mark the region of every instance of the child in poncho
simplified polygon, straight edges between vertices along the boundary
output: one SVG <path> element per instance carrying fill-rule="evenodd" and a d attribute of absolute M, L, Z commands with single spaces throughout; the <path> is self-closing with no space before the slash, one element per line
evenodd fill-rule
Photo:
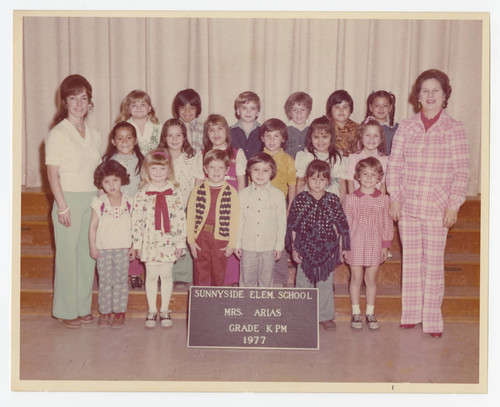
<path fill-rule="evenodd" d="M 332 330 L 336 328 L 335 318 L 333 284 L 333 272 L 335 267 L 341 263 L 346 251 L 350 250 L 349 229 L 339 198 L 334 194 L 325 191 L 331 181 L 330 168 L 327 162 L 319 160 L 313 160 L 308 166 L 306 172 L 306 179 L 308 190 L 300 193 L 293 202 L 289 213 L 286 238 L 286 249 L 291 251 L 293 259 L 297 264 L 296 288 L 318 288 L 319 302 L 319 321 L 326 330 Z"/>

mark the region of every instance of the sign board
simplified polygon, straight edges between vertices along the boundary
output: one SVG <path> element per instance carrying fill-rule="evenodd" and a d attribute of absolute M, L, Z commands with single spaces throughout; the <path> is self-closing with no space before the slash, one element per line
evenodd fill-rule
<path fill-rule="evenodd" d="M 317 289 L 281 288 L 255 288 L 191 286 L 189 297 L 188 347 L 284 349 L 319 349 L 318 318 L 318 294 Z"/>

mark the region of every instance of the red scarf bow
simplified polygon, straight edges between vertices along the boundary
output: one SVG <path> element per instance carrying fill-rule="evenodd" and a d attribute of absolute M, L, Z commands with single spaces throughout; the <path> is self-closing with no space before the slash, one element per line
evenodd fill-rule
<path fill-rule="evenodd" d="M 163 228 L 166 233 L 170 232 L 170 228 L 168 208 L 165 196 L 168 195 L 172 195 L 173 193 L 172 189 L 168 189 L 160 192 L 158 191 L 149 191 L 145 193 L 148 195 L 156 195 L 155 210 L 155 230 L 161 230 L 161 220 L 163 216 Z"/>

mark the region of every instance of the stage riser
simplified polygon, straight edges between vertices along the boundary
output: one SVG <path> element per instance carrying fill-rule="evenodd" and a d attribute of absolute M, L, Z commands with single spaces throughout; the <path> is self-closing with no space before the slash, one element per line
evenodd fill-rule
<path fill-rule="evenodd" d="M 458 298 L 444 298 L 442 309 L 443 315 L 445 319 L 456 321 L 462 318 L 468 321 L 472 320 L 479 321 L 479 298 L 467 297 Z M 52 292 L 48 291 L 30 290 L 24 290 L 21 294 L 21 313 L 26 315 L 35 314 L 51 315 L 52 299 Z M 378 295 L 376 301 L 376 310 L 378 315 L 397 319 L 401 314 L 401 299 L 397 296 L 390 296 Z M 144 292 L 133 291 L 129 295 L 129 300 L 127 310 L 127 314 L 141 314 L 146 315 L 148 311 L 146 297 Z M 188 307 L 188 294 L 184 292 L 182 293 L 174 293 L 171 298 L 170 307 L 171 311 L 177 316 L 186 316 Z M 348 294 L 335 295 L 335 302 L 336 314 L 339 316 L 346 316 L 351 314 L 351 304 Z M 97 292 L 95 291 L 93 295 L 92 314 L 99 315 L 97 299 Z M 366 309 L 366 301 L 362 294 L 360 304 L 362 310 Z M 159 310 L 161 304 L 160 295 L 157 296 L 157 306 Z"/>
<path fill-rule="evenodd" d="M 449 253 L 471 253 L 480 254 L 480 230 L 466 230 L 457 228 L 452 229 L 448 235 L 446 250 Z M 53 244 L 53 229 L 51 224 L 47 222 L 43 223 L 37 222 L 22 222 L 21 229 L 21 246 L 47 246 Z M 401 249 L 398 231 L 396 228 L 391 248 L 391 252 L 399 253 Z"/>
<path fill-rule="evenodd" d="M 23 192 L 21 203 L 22 216 L 21 233 L 21 279 L 23 287 L 21 291 L 21 314 L 51 315 L 52 297 L 52 281 L 54 270 L 53 232 L 50 217 L 53 197 L 45 191 Z M 480 199 L 470 199 L 465 202 L 460 211 L 458 223 L 449 233 L 447 244 L 445 262 L 445 278 L 446 286 L 458 289 L 453 296 L 445 296 L 442 309 L 446 321 L 479 321 L 479 295 L 480 273 L 479 257 L 480 249 Z M 395 235 L 391 249 L 393 256 L 380 266 L 378 281 L 379 289 L 376 302 L 377 315 L 383 318 L 398 320 L 401 313 L 400 285 L 401 281 L 400 244 L 396 226 Z M 335 269 L 334 282 L 336 288 L 335 303 L 337 316 L 348 318 L 351 312 L 351 305 L 347 291 L 349 280 L 349 267 L 344 264 Z M 147 312 L 146 296 L 143 290 L 131 290 L 129 294 L 128 315 L 143 318 Z M 187 314 L 188 298 L 187 290 L 177 288 L 173 294 L 170 306 L 175 318 L 185 318 Z M 98 316 L 96 284 L 93 296 L 92 312 Z M 295 268 L 290 264 L 289 287 L 293 286 Z M 362 294 L 361 307 L 365 309 L 365 300 Z M 471 289 L 478 294 L 470 295 Z M 158 295 L 158 308 L 161 299 Z"/>
<path fill-rule="evenodd" d="M 480 267 L 479 263 L 475 264 L 463 263 L 445 264 L 445 281 L 447 286 L 479 286 Z M 54 257 L 29 257 L 25 256 L 21 258 L 21 278 L 35 278 L 52 279 L 54 271 Z M 401 282 L 401 264 L 398 262 L 388 262 L 381 265 L 379 269 L 377 283 L 383 285 L 399 285 Z M 338 284 L 348 284 L 350 272 L 348 265 L 342 264 L 335 269 L 334 282 Z M 294 268 L 290 266 L 290 273 L 294 273 Z"/>

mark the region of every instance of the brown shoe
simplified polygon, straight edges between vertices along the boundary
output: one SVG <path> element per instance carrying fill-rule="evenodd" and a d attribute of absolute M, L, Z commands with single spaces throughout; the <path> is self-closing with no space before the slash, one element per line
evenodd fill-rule
<path fill-rule="evenodd" d="M 122 328 L 125 323 L 125 318 L 126 320 L 125 313 L 123 312 L 119 313 L 117 313 L 116 312 L 115 317 L 111 325 L 112 328 Z"/>
<path fill-rule="evenodd" d="M 101 314 L 98 321 L 98 327 L 101 328 L 108 328 L 111 324 L 112 314 L 110 313 L 106 314 Z"/>
<path fill-rule="evenodd" d="M 331 331 L 336 329 L 336 322 L 333 320 L 330 320 L 326 321 L 321 321 L 320 323 L 326 331 Z"/>
<path fill-rule="evenodd" d="M 82 322 L 80 323 L 87 324 L 93 322 L 94 318 L 92 314 L 90 314 L 83 316 L 79 316 L 78 319 Z"/>
<path fill-rule="evenodd" d="M 63 319 L 58 319 L 59 322 L 63 324 L 62 325 L 68 328 L 80 328 L 81 326 L 81 321 L 77 318 L 71 320 Z"/>

